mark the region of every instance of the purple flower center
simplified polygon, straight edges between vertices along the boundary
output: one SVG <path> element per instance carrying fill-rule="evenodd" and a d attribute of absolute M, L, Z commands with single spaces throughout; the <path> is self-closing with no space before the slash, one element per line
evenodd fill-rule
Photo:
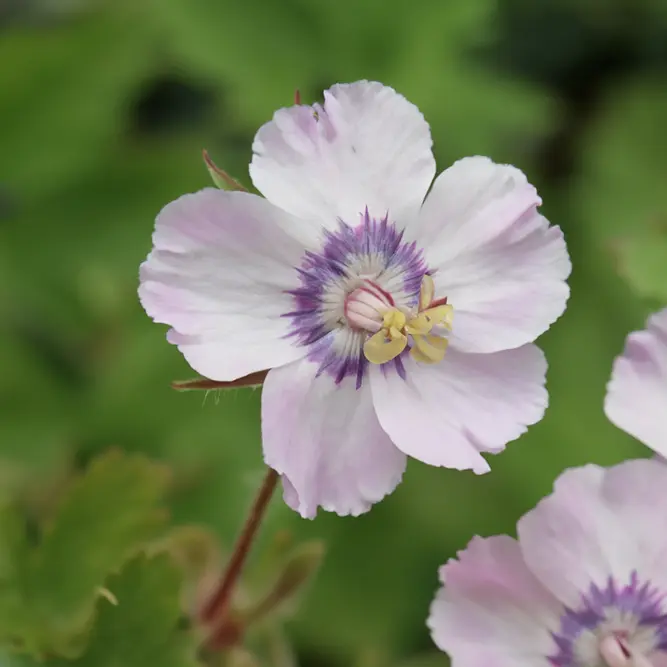
<path fill-rule="evenodd" d="M 601 654 L 601 647 L 606 648 L 609 637 L 615 639 L 618 645 L 619 656 L 637 653 L 645 656 L 656 650 L 667 650 L 667 616 L 663 611 L 664 594 L 649 582 L 640 583 L 637 573 L 633 572 L 627 585 L 621 586 L 610 577 L 604 589 L 592 583 L 588 592 L 582 595 L 579 609 L 566 609 L 560 620 L 560 629 L 552 634 L 558 650 L 547 659 L 556 667 L 590 667 L 607 664 L 609 660 Z"/>
<path fill-rule="evenodd" d="M 327 372 L 338 384 L 349 376 L 355 377 L 357 389 L 361 386 L 368 362 L 363 353 L 363 346 L 369 335 L 380 329 L 377 316 L 372 307 L 376 301 L 407 310 L 414 308 L 418 301 L 422 281 L 428 270 L 422 251 L 414 242 L 404 242 L 403 235 L 387 217 L 380 219 L 371 218 L 366 209 L 359 224 L 354 227 L 340 220 L 337 231 L 324 230 L 324 242 L 320 252 L 306 252 L 298 270 L 300 286 L 290 292 L 294 299 L 294 309 L 284 315 L 292 320 L 291 336 L 295 337 L 300 344 L 308 347 L 308 358 L 320 365 L 319 374 Z M 400 375 L 405 373 L 401 355 L 392 360 L 391 364 Z"/>

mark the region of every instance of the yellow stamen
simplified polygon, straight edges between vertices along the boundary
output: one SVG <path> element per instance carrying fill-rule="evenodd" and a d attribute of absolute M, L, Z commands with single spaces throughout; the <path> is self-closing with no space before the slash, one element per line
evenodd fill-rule
<path fill-rule="evenodd" d="M 412 336 L 414 344 L 410 352 L 415 360 L 425 363 L 435 363 L 443 359 L 448 343 L 447 339 L 430 333 L 434 326 L 441 326 L 447 329 L 451 329 L 453 310 L 452 306 L 447 304 L 429 307 L 433 301 L 434 291 L 433 279 L 426 274 L 423 279 L 420 291 L 418 313 L 414 316 L 409 318 L 401 311 L 395 308 L 387 310 L 383 315 L 383 327 L 364 343 L 364 354 L 370 363 L 383 364 L 395 358 L 405 350 L 408 340 L 408 335 Z"/>
<path fill-rule="evenodd" d="M 407 345 L 407 336 L 403 334 L 394 326 L 389 329 L 383 328 L 367 340 L 364 345 L 364 354 L 370 363 L 379 364 L 383 364 L 398 356 L 404 350 Z"/>
<path fill-rule="evenodd" d="M 424 335 L 430 333 L 434 326 L 439 325 L 451 330 L 451 324 L 453 312 L 453 308 L 449 305 L 442 305 L 431 308 L 419 313 L 416 317 L 412 318 L 406 323 L 405 332 L 411 335 Z"/>
<path fill-rule="evenodd" d="M 418 308 L 420 312 L 428 308 L 432 302 L 435 292 L 434 281 L 430 275 L 424 275 L 420 289 L 419 304 Z"/>
<path fill-rule="evenodd" d="M 429 319 L 425 313 L 420 313 L 415 317 L 410 319 L 406 324 L 405 330 L 407 334 L 414 335 L 426 334 L 431 331 L 433 324 Z"/>
<path fill-rule="evenodd" d="M 404 328 L 406 323 L 406 318 L 405 314 L 400 311 L 396 309 L 391 309 L 386 312 L 383 317 L 383 327 L 387 329 L 394 328 L 400 330 Z"/>
<path fill-rule="evenodd" d="M 453 309 L 451 305 L 446 304 L 427 309 L 419 314 L 426 317 L 432 324 L 432 326 L 437 325 L 441 325 L 451 330 L 451 326 L 453 314 Z"/>
<path fill-rule="evenodd" d="M 439 362 L 444 358 L 445 352 L 448 345 L 448 339 L 433 335 L 413 335 L 414 345 L 411 349 L 411 355 L 415 360 L 430 364 Z"/>

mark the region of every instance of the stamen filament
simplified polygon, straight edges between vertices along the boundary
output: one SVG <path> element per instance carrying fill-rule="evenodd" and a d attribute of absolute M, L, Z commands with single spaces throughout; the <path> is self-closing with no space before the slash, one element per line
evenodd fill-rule
<path fill-rule="evenodd" d="M 453 310 L 451 305 L 446 304 L 446 299 L 434 303 L 434 284 L 431 276 L 425 275 L 422 282 L 419 299 L 419 309 L 416 315 L 410 317 L 396 308 L 389 308 L 383 313 L 382 326 L 364 344 L 364 353 L 369 362 L 376 364 L 383 364 L 393 359 L 403 352 L 408 344 L 408 336 L 411 336 L 414 344 L 411 348 L 411 354 L 414 359 L 423 363 L 436 363 L 443 359 L 448 343 L 447 339 L 438 334 L 451 329 Z M 436 334 L 431 333 L 437 325 Z"/>

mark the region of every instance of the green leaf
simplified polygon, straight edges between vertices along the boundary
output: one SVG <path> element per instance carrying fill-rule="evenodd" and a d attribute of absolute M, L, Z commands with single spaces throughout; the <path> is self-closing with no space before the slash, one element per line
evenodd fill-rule
<path fill-rule="evenodd" d="M 147 541 L 157 536 L 164 522 L 165 514 L 157 507 L 168 481 L 167 470 L 139 456 L 124 456 L 120 451 L 112 451 L 94 461 L 85 474 L 73 486 L 62 504 L 51 529 L 47 531 L 39 551 L 38 574 L 44 587 L 43 607 L 57 616 L 59 624 L 75 623 L 82 615 L 87 617 L 94 604 L 95 592 L 110 571 L 120 565 L 131 552 L 139 548 Z"/>
<path fill-rule="evenodd" d="M 29 642 L 28 635 L 32 620 L 26 597 L 29 593 L 30 567 L 30 556 L 25 523 L 18 513 L 9 508 L 3 508 L 0 512 L 0 642 L 17 650 L 22 650 Z"/>
<path fill-rule="evenodd" d="M 618 267 L 621 274 L 628 282 L 630 286 L 639 296 L 658 300 L 662 302 L 667 302 L 667 230 L 660 233 L 657 229 L 654 233 L 647 232 L 626 240 L 620 241 L 613 247 L 618 260 Z"/>
<path fill-rule="evenodd" d="M 218 581 L 224 565 L 223 553 L 219 545 L 217 537 L 210 531 L 200 526 L 186 525 L 177 527 L 168 532 L 164 540 L 154 544 L 154 553 L 167 553 L 179 567 L 183 576 L 183 582 L 181 600 L 183 611 L 193 618 L 198 612 L 204 600 L 208 599 L 211 589 Z"/>
<path fill-rule="evenodd" d="M 178 627 L 181 616 L 180 606 L 181 574 L 165 553 L 151 558 L 142 555 L 127 563 L 120 573 L 109 578 L 106 586 L 116 599 L 117 605 L 104 598 L 98 601 L 98 614 L 88 647 L 84 654 L 75 661 L 55 661 L 49 665 L 71 665 L 79 667 L 147 667 L 152 664 L 158 667 L 189 667 L 199 664 L 195 657 L 196 644 L 194 636 Z"/>
<path fill-rule="evenodd" d="M 165 469 L 140 456 L 125 456 L 114 450 L 93 462 L 84 474 L 71 485 L 50 524 L 29 542 L 26 524 L 17 513 L 7 509 L 0 516 L 0 579 L 2 583 L 0 598 L 0 638 L 36 656 L 53 653 L 73 658 L 83 650 L 96 605 L 106 578 L 136 552 L 160 534 L 165 516 L 158 504 L 168 482 Z"/>
<path fill-rule="evenodd" d="M 295 598 L 313 578 L 319 569 L 325 554 L 325 544 L 318 539 L 299 544 L 285 560 L 281 567 L 273 584 L 260 601 L 243 613 L 246 623 L 250 624 L 266 617 L 279 608 L 283 608 Z"/>

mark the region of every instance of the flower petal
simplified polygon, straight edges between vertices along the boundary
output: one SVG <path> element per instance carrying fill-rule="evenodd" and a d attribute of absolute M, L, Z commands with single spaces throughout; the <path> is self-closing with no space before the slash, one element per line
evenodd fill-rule
<path fill-rule="evenodd" d="M 628 336 L 623 354 L 615 360 L 605 400 L 605 411 L 610 421 L 642 442 L 649 447 L 663 456 L 667 456 L 667 308 L 650 317 L 647 324 L 647 330 L 632 333 Z"/>
<path fill-rule="evenodd" d="M 566 605 L 577 608 L 581 593 L 587 591 L 591 583 L 604 587 L 611 575 L 621 586 L 629 583 L 633 570 L 643 579 L 663 587 L 667 586 L 667 573 L 663 570 L 667 556 L 667 538 L 664 531 L 664 518 L 667 513 L 667 495 L 663 492 L 667 482 L 667 466 L 657 460 L 630 460 L 607 470 L 593 464 L 565 471 L 555 482 L 554 491 L 518 522 L 518 533 L 526 564 L 548 589 Z"/>
<path fill-rule="evenodd" d="M 624 540 L 629 541 L 634 548 L 632 556 L 636 567 L 643 577 L 650 580 L 663 590 L 667 590 L 667 571 L 664 566 L 667 561 L 667 537 L 664 528 L 667 511 L 667 466 L 661 461 L 654 459 L 639 459 L 626 461 L 606 470 L 602 488 L 603 500 L 609 507 L 612 514 L 623 527 L 622 532 L 617 530 L 615 537 L 617 541 Z M 610 549 L 614 548 L 614 543 L 607 543 L 606 547 Z"/>
<path fill-rule="evenodd" d="M 349 224 L 356 224 L 367 206 L 373 217 L 383 217 L 388 211 L 391 220 L 401 226 L 414 219 L 435 174 L 435 163 L 431 149 L 432 143 L 429 126 L 417 108 L 394 90 L 376 82 L 359 81 L 355 83 L 337 85 L 325 92 L 323 105 L 291 107 L 277 111 L 271 121 L 260 128 L 253 145 L 254 155 L 249 169 L 253 183 L 270 201 L 302 219 L 314 221 L 332 230 L 340 217 Z"/>
<path fill-rule="evenodd" d="M 405 380 L 394 373 L 385 373 L 382 367 L 371 366 L 370 376 L 373 401 L 381 426 L 403 452 L 428 464 L 458 469 L 471 469 L 477 473 L 488 472 L 489 465 L 479 452 L 498 452 L 542 417 L 547 404 L 547 394 L 544 387 L 546 368 L 545 357 L 536 346 L 530 345 L 518 349 L 492 354 L 480 355 L 462 353 L 449 349 L 440 363 L 423 364 L 408 357 L 404 357 Z"/>
<path fill-rule="evenodd" d="M 373 407 L 369 388 L 366 384 L 356 391 L 354 378 L 347 378 L 337 386 L 328 374 L 316 375 L 320 365 L 304 360 L 269 372 L 262 391 L 262 428 L 265 463 L 283 475 L 285 489 L 284 498 L 286 503 L 307 519 L 316 516 L 318 506 L 341 515 L 360 515 L 397 487 L 405 468 L 407 458 L 391 442 L 378 423 Z"/>
<path fill-rule="evenodd" d="M 562 233 L 536 211 L 541 199 L 519 170 L 507 165 L 498 165 L 484 157 L 472 157 L 457 162 L 438 177 L 424 204 L 417 224 L 408 230 L 409 238 L 415 238 L 424 249 L 429 265 L 436 270 L 434 277 L 437 295 L 447 297 L 454 310 L 453 330 L 449 341 L 458 349 L 473 352 L 492 352 L 517 347 L 533 341 L 551 325 L 564 311 L 569 292 L 566 279 L 572 269 Z"/>
<path fill-rule="evenodd" d="M 443 585 L 431 606 L 427 623 L 437 647 L 450 654 L 454 667 L 487 667 L 491 665 L 515 665 L 519 667 L 534 667 L 546 663 L 546 658 L 554 649 L 548 630 L 556 626 L 560 605 L 526 567 L 518 543 L 507 535 L 485 538 L 474 537 L 465 550 L 457 554 L 459 560 L 451 560 L 439 570 Z"/>
<path fill-rule="evenodd" d="M 614 568 L 608 560 L 603 541 L 603 536 L 612 535 L 615 523 L 609 525 L 610 517 L 600 501 L 600 490 L 604 474 L 604 469 L 596 465 L 588 465 L 580 468 L 567 470 L 559 476 L 554 485 L 554 492 L 521 518 L 516 527 L 526 563 L 543 584 L 566 605 L 577 609 L 583 592 L 587 591 L 592 582 L 605 582 Z M 616 559 L 617 555 L 610 553 L 611 558 Z"/>
<path fill-rule="evenodd" d="M 293 309 L 292 298 L 285 291 L 299 284 L 295 267 L 303 254 L 303 244 L 286 230 L 292 230 L 293 219 L 259 197 L 244 193 L 207 189 L 194 194 L 186 195 L 167 205 L 158 216 L 153 241 L 153 250 L 141 267 L 139 295 L 146 312 L 157 322 L 172 325 L 167 339 L 177 345 L 191 366 L 199 373 L 214 380 L 229 381 L 253 372 L 285 364 L 303 356 L 304 350 L 285 337 L 289 330 L 289 320 L 281 316 Z"/>

